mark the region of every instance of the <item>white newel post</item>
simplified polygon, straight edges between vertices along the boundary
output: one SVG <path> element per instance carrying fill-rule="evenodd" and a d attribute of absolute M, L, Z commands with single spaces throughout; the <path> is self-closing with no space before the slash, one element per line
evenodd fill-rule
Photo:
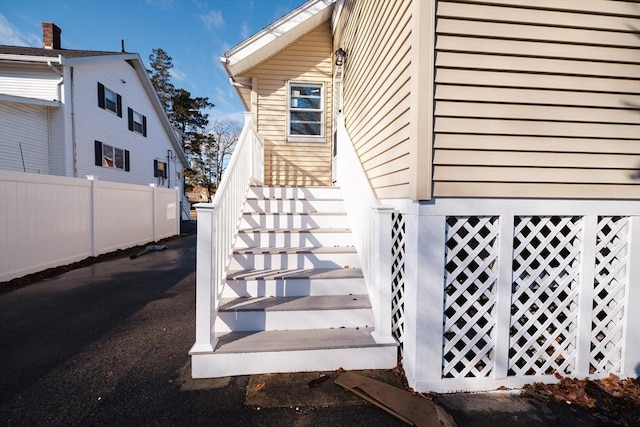
<path fill-rule="evenodd" d="M 392 225 L 392 214 L 395 208 L 386 206 L 378 206 L 372 210 L 375 220 L 374 229 L 376 233 L 375 247 L 373 260 L 375 264 L 374 269 L 374 292 L 377 300 L 374 309 L 376 310 L 375 319 L 375 329 L 373 336 L 377 343 L 394 343 L 395 341 L 392 335 L 392 324 L 391 289 L 392 279 L 391 275 L 392 239 L 391 233 Z"/>
<path fill-rule="evenodd" d="M 212 352 L 218 340 L 214 336 L 214 324 L 216 316 L 216 303 L 217 293 L 214 288 L 215 267 L 214 258 L 214 243 L 215 239 L 214 214 L 214 204 L 195 204 L 198 219 L 197 234 L 196 285 L 196 340 L 189 354 L 196 354 L 202 352 Z"/>

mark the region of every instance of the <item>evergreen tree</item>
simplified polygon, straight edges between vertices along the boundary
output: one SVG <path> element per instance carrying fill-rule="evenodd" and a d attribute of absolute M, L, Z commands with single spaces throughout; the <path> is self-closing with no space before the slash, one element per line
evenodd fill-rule
<path fill-rule="evenodd" d="M 209 123 L 208 114 L 203 111 L 214 107 L 207 97 L 193 97 L 191 93 L 184 89 L 175 87 L 171 81 L 172 58 L 162 48 L 155 48 L 149 58 L 151 68 L 147 72 L 169 119 L 173 127 L 181 132 L 183 148 L 192 166 L 184 170 L 185 182 L 188 188 L 200 185 L 208 188 L 211 192 L 217 187 L 224 167 L 224 162 L 232 151 L 240 131 L 227 123 L 222 128 L 220 122 L 216 121 L 213 131 L 206 130 Z M 229 129 L 236 133 L 233 142 L 229 141 Z"/>
<path fill-rule="evenodd" d="M 190 92 L 184 89 L 179 88 L 175 90 L 171 99 L 172 107 L 169 117 L 175 127 L 182 132 L 184 139 L 183 143 L 185 151 L 189 154 L 197 155 L 200 151 L 201 144 L 199 141 L 203 132 L 208 124 L 208 114 L 201 110 L 214 107 L 207 97 L 192 97 Z"/>
<path fill-rule="evenodd" d="M 155 48 L 149 56 L 149 58 L 151 69 L 146 69 L 152 84 L 154 87 L 162 105 L 166 113 L 170 116 L 172 104 L 172 99 L 175 89 L 175 88 L 171 81 L 170 71 L 173 67 L 172 58 L 161 48 Z"/>

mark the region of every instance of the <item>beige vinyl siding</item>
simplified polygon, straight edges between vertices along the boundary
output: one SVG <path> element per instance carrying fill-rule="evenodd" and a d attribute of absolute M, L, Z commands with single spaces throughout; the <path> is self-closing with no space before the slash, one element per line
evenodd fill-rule
<path fill-rule="evenodd" d="M 412 48 L 413 9 L 410 1 L 361 1 L 345 0 L 334 35 L 334 51 L 341 46 L 348 54 L 344 68 L 344 103 L 345 125 L 371 184 L 379 198 L 410 197 L 411 181 L 415 172 L 411 156 L 412 122 L 411 114 L 412 76 L 415 57 Z"/>
<path fill-rule="evenodd" d="M 331 120 L 332 92 L 331 88 L 332 72 L 331 31 L 328 22 L 305 35 L 279 53 L 242 75 L 242 77 L 254 77 L 253 89 L 257 95 L 257 130 L 265 143 L 265 184 L 270 185 L 293 185 L 298 186 L 331 185 Z M 313 82 L 324 83 L 325 127 L 325 136 L 323 141 L 305 142 L 287 141 L 287 81 Z"/>
<path fill-rule="evenodd" d="M 437 1 L 436 30 L 433 190 L 436 197 L 531 197 L 640 199 L 640 38 L 637 33 L 640 23 L 640 4 L 633 2 L 596 0 L 584 1 L 543 2 L 531 0 L 466 0 L 462 1 Z"/>

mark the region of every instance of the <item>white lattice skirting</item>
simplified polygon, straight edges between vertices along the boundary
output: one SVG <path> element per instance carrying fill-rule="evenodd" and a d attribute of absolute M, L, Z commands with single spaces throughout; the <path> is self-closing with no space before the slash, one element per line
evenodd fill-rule
<path fill-rule="evenodd" d="M 416 390 L 444 392 L 494 389 L 501 386 L 519 387 L 527 383 L 556 381 L 555 374 L 574 377 L 601 377 L 612 373 L 622 376 L 638 376 L 640 370 L 640 202 L 531 201 L 448 200 L 422 205 L 400 205 L 393 217 L 392 284 L 392 330 L 402 346 L 404 368 L 411 386 Z"/>

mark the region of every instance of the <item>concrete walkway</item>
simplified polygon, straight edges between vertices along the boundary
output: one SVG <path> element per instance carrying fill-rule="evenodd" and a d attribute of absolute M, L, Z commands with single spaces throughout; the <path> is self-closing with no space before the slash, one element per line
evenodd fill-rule
<path fill-rule="evenodd" d="M 330 397 L 317 399 L 312 390 L 295 391 L 292 376 L 271 376 L 266 379 L 244 376 L 210 380 L 191 380 L 188 351 L 194 340 L 195 282 L 195 234 L 164 242 L 168 249 L 160 252 L 151 252 L 132 260 L 127 255 L 78 269 L 7 292 L 0 289 L 0 426 L 91 426 L 95 425 L 142 426 L 210 425 L 231 426 L 397 426 L 405 424 L 375 406 L 366 403 L 328 380 L 317 388 Z M 517 395 L 452 395 L 442 399 L 441 404 L 450 410 L 458 426 L 605 425 L 588 415 L 553 409 Z M 271 393 L 262 397 L 267 407 L 254 403 L 258 383 Z M 279 400 L 276 386 L 289 400 Z M 247 391 L 253 391 L 253 404 L 247 401 Z M 312 400 L 290 400 L 291 396 L 308 397 Z"/>

